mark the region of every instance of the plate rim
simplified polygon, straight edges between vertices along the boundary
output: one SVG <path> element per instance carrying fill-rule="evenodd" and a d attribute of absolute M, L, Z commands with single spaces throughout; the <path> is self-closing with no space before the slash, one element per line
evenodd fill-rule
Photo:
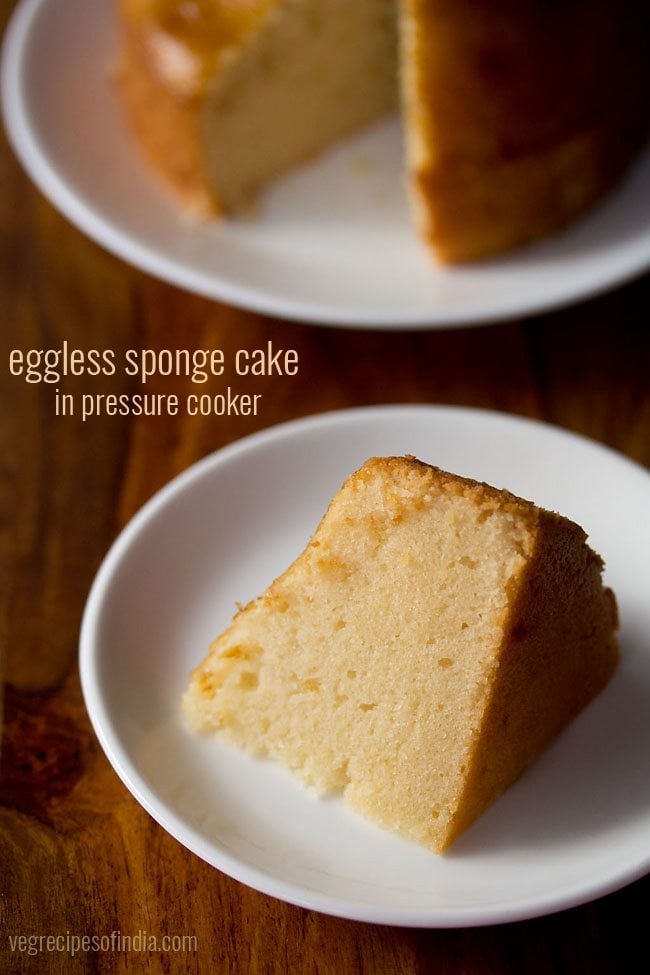
<path fill-rule="evenodd" d="M 127 789 L 156 822 L 178 842 L 215 868 L 257 891 L 301 907 L 344 919 L 408 927 L 435 928 L 458 928 L 508 923 L 544 916 L 575 907 L 612 893 L 650 873 L 650 854 L 588 884 L 581 883 L 546 896 L 459 907 L 423 911 L 406 908 L 389 908 L 313 890 L 300 884 L 275 878 L 272 873 L 243 861 L 213 840 L 208 840 L 158 798 L 120 743 L 102 694 L 99 674 L 100 643 L 97 632 L 103 605 L 115 570 L 148 523 L 175 497 L 194 482 L 238 456 L 312 428 L 352 423 L 359 418 L 418 415 L 479 417 L 488 421 L 537 428 L 593 448 L 650 482 L 650 473 L 641 465 L 608 446 L 549 423 L 506 412 L 464 406 L 421 404 L 399 404 L 359 407 L 325 412 L 275 424 L 221 447 L 180 472 L 150 497 L 120 531 L 104 558 L 92 583 L 82 618 L 79 647 L 81 687 L 91 725 L 108 760 Z"/>
<path fill-rule="evenodd" d="M 21 83 L 31 30 L 42 8 L 54 0 L 20 0 L 11 17 L 3 40 L 0 70 L 1 103 L 6 133 L 17 157 L 36 186 L 60 213 L 94 242 L 119 259 L 159 280 L 213 301 L 221 301 L 252 312 L 306 324 L 383 331 L 408 331 L 482 326 L 543 314 L 595 297 L 638 278 L 650 267 L 650 248 L 639 252 L 634 259 L 614 262 L 598 278 L 572 285 L 570 276 L 554 293 L 538 292 L 532 302 L 507 298 L 498 308 L 490 307 L 486 310 L 437 312 L 435 308 L 420 312 L 412 311 L 401 320 L 393 312 L 382 314 L 379 310 L 347 309 L 280 297 L 268 289 L 256 290 L 181 264 L 150 245 L 136 239 L 79 193 L 56 166 L 29 120 L 28 103 Z"/>

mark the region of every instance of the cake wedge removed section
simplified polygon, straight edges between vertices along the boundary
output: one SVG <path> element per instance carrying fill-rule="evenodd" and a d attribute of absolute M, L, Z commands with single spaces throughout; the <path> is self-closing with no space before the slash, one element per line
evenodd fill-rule
<path fill-rule="evenodd" d="M 241 610 L 194 673 L 182 705 L 193 728 L 215 733 L 251 752 L 278 759 L 321 793 L 342 790 L 346 801 L 358 812 L 438 852 L 443 851 L 523 770 L 609 680 L 618 659 L 615 600 L 601 582 L 602 560 L 587 546 L 583 530 L 570 521 L 497 489 L 440 471 L 409 457 L 371 459 L 340 489 L 304 552 L 263 594 Z"/>

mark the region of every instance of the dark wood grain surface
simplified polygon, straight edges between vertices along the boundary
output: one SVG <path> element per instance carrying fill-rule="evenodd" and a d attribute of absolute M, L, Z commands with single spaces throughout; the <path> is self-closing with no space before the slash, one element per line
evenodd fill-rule
<path fill-rule="evenodd" d="M 92 577 L 116 532 L 159 487 L 198 458 L 255 430 L 294 417 L 354 405 L 393 402 L 449 403 L 494 408 L 546 420 L 610 445 L 645 465 L 650 465 L 650 278 L 596 300 L 544 317 L 476 329 L 414 333 L 378 333 L 310 327 L 277 321 L 202 300 L 159 283 L 107 255 L 73 228 L 32 188 L 4 141 L 0 147 L 0 312 L 2 320 L 0 534 L 1 628 L 4 680 L 4 723 L 0 789 L 0 966 L 2 972 L 101 972 L 328 973 L 472 975 L 615 975 L 640 970 L 632 961 L 635 948 L 647 953 L 646 921 L 650 888 L 647 879 L 591 904 L 547 918 L 498 927 L 450 931 L 418 931 L 345 922 L 293 907 L 245 888 L 200 861 L 159 828 L 122 786 L 94 738 L 82 700 L 76 659 L 80 618 Z M 26 383 L 8 374 L 10 349 L 58 348 L 64 340 L 79 349 L 188 348 L 255 349 L 269 341 L 300 352 L 300 373 L 295 378 L 247 380 L 246 390 L 264 394 L 262 416 L 246 418 L 103 418 L 55 417 L 50 386 Z M 9 935 L 106 934 L 114 930 L 197 935 L 196 953 L 17 953 L 10 950 Z M 92 391 L 134 392 L 133 380 L 120 376 L 92 382 Z M 168 378 L 148 383 L 151 392 L 191 392 L 189 380 Z M 211 393 L 233 382 L 228 374 L 210 382 Z M 2 28 L 14 2 L 0 0 Z"/>

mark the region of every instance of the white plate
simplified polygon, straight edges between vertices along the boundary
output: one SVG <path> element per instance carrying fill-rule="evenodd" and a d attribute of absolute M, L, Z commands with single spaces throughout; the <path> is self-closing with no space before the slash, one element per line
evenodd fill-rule
<path fill-rule="evenodd" d="M 104 750 L 126 786 L 160 824 L 194 853 L 238 880 L 276 897 L 327 913 L 366 921 L 421 926 L 466 926 L 510 921 L 559 910 L 607 893 L 644 874 L 650 849 L 650 777 L 648 773 L 650 654 L 650 478 L 642 469 L 603 447 L 548 426 L 496 413 L 444 407 L 385 407 L 340 412 L 286 424 L 245 439 L 195 465 L 154 497 L 123 531 L 100 570 L 88 600 L 81 635 L 81 673 L 86 705 Z M 503 797 L 442 858 L 372 825 L 347 809 L 339 798 L 318 800 L 282 768 L 184 730 L 177 709 L 191 669 L 204 657 L 209 643 L 230 621 L 236 604 L 256 595 L 300 552 L 341 482 L 370 455 L 406 452 L 460 473 L 502 485 L 581 522 L 607 561 L 607 581 L 617 592 L 622 620 L 623 664 L 606 690 Z"/>
<path fill-rule="evenodd" d="M 85 232 L 115 254 L 158 277 L 203 295 L 271 314 L 306 321 L 380 327 L 448 326 L 491 321 L 546 310 L 607 289 L 643 271 L 650 263 L 650 150 L 618 190 L 569 232 L 497 260 L 451 270 L 435 265 L 411 229 L 401 182 L 401 140 L 397 121 L 383 124 L 279 182 L 265 197 L 254 220 L 193 225 L 149 172 L 122 120 L 111 74 L 118 42 L 112 16 L 116 0 L 24 0 L 17 10 L 7 36 L 3 66 L 3 101 L 7 129 L 19 157 L 45 195 Z"/>

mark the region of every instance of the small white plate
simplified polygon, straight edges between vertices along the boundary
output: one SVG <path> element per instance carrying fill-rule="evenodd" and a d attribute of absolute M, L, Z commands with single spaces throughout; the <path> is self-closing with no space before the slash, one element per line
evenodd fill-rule
<path fill-rule="evenodd" d="M 114 254 L 160 278 L 199 294 L 270 314 L 305 321 L 373 327 L 440 327 L 493 321 L 542 311 L 597 293 L 637 275 L 650 265 L 650 150 L 646 153 L 616 192 L 566 233 L 496 260 L 450 270 L 434 263 L 411 229 L 403 187 L 401 138 L 397 121 L 382 124 L 278 182 L 265 196 L 254 219 L 193 224 L 149 171 L 124 124 L 112 76 L 117 47 L 113 0 L 24 0 L 17 9 L 6 38 L 2 76 L 4 112 L 7 128 L 16 152 L 40 189 L 71 221 Z"/>
<path fill-rule="evenodd" d="M 650 479 L 645 471 L 610 450 L 552 427 L 508 415 L 447 407 L 387 407 L 345 411 L 285 424 L 243 440 L 195 465 L 154 497 L 123 531 L 100 569 L 87 604 L 81 635 L 81 676 L 88 712 L 107 756 L 130 791 L 167 831 L 205 860 L 247 885 L 295 904 L 352 919 L 416 926 L 466 926 L 510 921 L 557 911 L 607 893 L 642 875 L 648 869 L 650 845 L 650 778 L 648 771 L 650 656 Z M 252 758 L 225 744 L 188 733 L 179 717 L 179 699 L 210 641 L 229 623 L 236 605 L 255 596 L 298 555 L 343 479 L 370 456 L 408 452 L 458 473 L 490 481 L 574 518 L 589 531 L 593 546 L 607 559 L 607 581 L 617 593 L 622 621 L 622 664 L 608 688 L 486 814 L 441 858 L 355 816 L 338 797 L 320 801 L 275 763 Z"/>

